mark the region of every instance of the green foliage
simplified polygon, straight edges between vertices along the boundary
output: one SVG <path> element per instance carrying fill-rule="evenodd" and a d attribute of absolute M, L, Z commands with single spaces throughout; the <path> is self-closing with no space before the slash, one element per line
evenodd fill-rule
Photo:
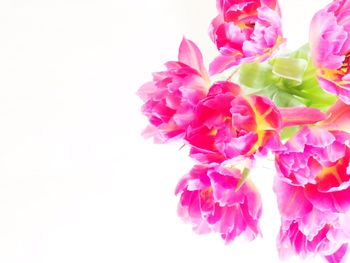
<path fill-rule="evenodd" d="M 248 94 L 255 94 L 269 96 L 279 107 L 289 107 L 301 105 L 317 108 L 321 110 L 325 110 L 333 104 L 336 100 L 336 96 L 330 94 L 324 91 L 318 84 L 316 73 L 316 69 L 313 65 L 310 56 L 309 47 L 306 45 L 296 51 L 284 56 L 275 58 L 263 63 L 254 63 L 242 65 L 239 71 L 239 82 Z"/>

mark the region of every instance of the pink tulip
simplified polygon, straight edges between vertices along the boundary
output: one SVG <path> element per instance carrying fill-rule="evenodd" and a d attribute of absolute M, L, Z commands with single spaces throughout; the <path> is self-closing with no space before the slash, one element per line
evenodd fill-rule
<path fill-rule="evenodd" d="M 199 103 L 195 112 L 196 117 L 189 127 L 185 139 L 192 147 L 191 156 L 199 161 L 207 163 L 216 162 L 221 162 L 233 158 L 241 156 L 251 156 L 258 152 L 261 153 L 266 153 L 267 149 L 278 149 L 282 146 L 279 139 L 278 132 L 282 125 L 282 118 L 276 106 L 268 98 L 259 96 L 244 97 L 238 85 L 225 81 L 221 81 L 215 83 L 210 89 L 206 98 Z"/>
<path fill-rule="evenodd" d="M 349 124 L 350 106 L 339 101 L 327 111 L 327 118 L 312 127 L 302 127 L 285 145 L 285 149 L 276 154 L 276 166 L 278 173 L 274 188 L 277 197 L 279 208 L 282 218 L 282 225 L 278 241 L 281 256 L 285 257 L 292 253 L 305 257 L 310 254 L 320 254 L 329 262 L 344 262 L 347 252 L 348 243 L 350 239 L 350 228 L 348 223 L 350 219 L 350 142 Z"/>
<path fill-rule="evenodd" d="M 260 196 L 252 182 L 248 180 L 242 185 L 239 185 L 241 174 L 240 170 L 233 168 L 228 169 L 218 165 L 196 165 L 186 176 L 181 179 L 176 189 L 176 194 L 180 195 L 180 199 L 178 207 L 178 214 L 184 221 L 193 225 L 194 231 L 200 234 L 208 233 L 212 231 L 220 234 L 227 244 L 232 241 L 238 236 L 244 235 L 251 240 L 255 238 L 260 232 L 258 224 L 261 215 L 262 207 Z"/>
<path fill-rule="evenodd" d="M 287 221 L 289 222 L 284 222 L 284 226 L 281 227 L 280 232 L 277 239 L 279 253 L 281 258 L 284 259 L 289 257 L 293 255 L 297 255 L 304 259 L 310 256 L 320 255 L 326 260 L 331 263 L 339 263 L 346 262 L 346 259 L 348 251 L 348 243 L 341 243 L 332 240 L 327 237 L 331 236 L 333 231 L 342 231 L 334 228 L 332 225 L 326 225 L 320 229 L 314 237 L 308 238 L 299 228 L 299 224 L 295 221 Z"/>
<path fill-rule="evenodd" d="M 250 1 L 234 0 L 217 0 L 217 7 L 219 14 L 212 22 L 209 31 L 210 36 L 212 40 L 216 45 L 221 54 L 214 60 L 210 66 L 210 74 L 214 74 L 219 73 L 233 66 L 243 63 L 249 63 L 255 61 L 263 61 L 270 57 L 273 53 L 284 41 L 281 29 L 281 19 L 277 0 L 254 0 Z"/>
<path fill-rule="evenodd" d="M 279 138 L 279 133 L 281 128 L 289 126 L 315 123 L 325 119 L 325 114 L 316 109 L 303 107 L 282 108 L 278 109 L 272 101 L 266 97 L 259 96 L 244 97 L 239 86 L 229 81 L 220 81 L 213 84 L 209 90 L 207 97 L 198 103 L 195 113 L 196 117 L 193 122 L 189 125 L 185 139 L 192 147 L 191 152 L 191 156 L 202 163 L 221 162 L 229 159 L 243 156 L 248 157 L 254 157 L 254 155 L 265 155 L 270 150 L 275 151 L 283 148 Z"/>
<path fill-rule="evenodd" d="M 334 212 L 325 210 L 321 210 L 314 206 L 312 202 L 308 198 L 307 188 L 301 186 L 293 185 L 281 175 L 275 179 L 274 189 L 277 196 L 278 204 L 282 219 L 282 224 L 279 235 L 277 240 L 277 244 L 281 258 L 286 258 L 294 254 L 298 255 L 303 258 L 312 255 L 318 254 L 322 256 L 329 262 L 345 262 L 345 258 L 347 253 L 347 244 L 350 239 L 349 215 Z"/>
<path fill-rule="evenodd" d="M 142 108 L 143 113 L 149 120 L 150 124 L 143 134 L 147 137 L 153 136 L 156 143 L 164 143 L 171 139 L 182 138 L 189 124 L 194 118 L 194 109 L 199 101 L 205 97 L 209 85 L 209 81 L 207 73 L 203 63 L 203 59 L 200 51 L 194 43 L 184 38 L 180 46 L 178 60 L 177 62 L 166 62 L 166 71 L 158 72 L 153 74 L 153 81 L 146 83 L 139 89 L 138 93 L 145 103 Z"/>
<path fill-rule="evenodd" d="M 280 153 L 276 155 L 276 166 L 278 171 L 285 180 L 291 184 L 303 187 L 306 197 L 311 204 L 321 211 L 340 212 L 347 212 L 350 207 L 350 170 L 349 166 L 350 154 L 349 142 L 350 138 L 350 134 L 340 131 L 332 131 L 319 127 L 310 128 L 304 127 L 290 140 L 285 145 L 286 149 Z"/>
<path fill-rule="evenodd" d="M 310 45 L 312 58 L 315 66 L 316 65 L 319 82 L 322 88 L 331 93 L 336 95 L 347 104 L 350 104 L 350 81 L 349 68 L 350 46 L 350 0 L 335 0 L 325 8 L 316 13 L 312 20 L 310 30 Z"/>

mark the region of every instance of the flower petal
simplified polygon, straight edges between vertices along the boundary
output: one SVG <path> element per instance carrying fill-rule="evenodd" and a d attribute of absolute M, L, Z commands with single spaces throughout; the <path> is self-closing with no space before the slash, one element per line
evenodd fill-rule
<path fill-rule="evenodd" d="M 195 43 L 190 40 L 189 40 L 184 37 L 180 45 L 179 49 L 178 60 L 183 63 L 198 71 L 202 76 L 205 80 L 208 80 L 208 76 L 203 62 L 203 58 L 201 53 L 199 49 L 196 45 Z"/>
<path fill-rule="evenodd" d="M 282 117 L 283 127 L 298 125 L 313 124 L 323 120 L 326 119 L 326 114 L 317 109 L 305 107 L 291 107 L 289 108 L 279 108 Z"/>

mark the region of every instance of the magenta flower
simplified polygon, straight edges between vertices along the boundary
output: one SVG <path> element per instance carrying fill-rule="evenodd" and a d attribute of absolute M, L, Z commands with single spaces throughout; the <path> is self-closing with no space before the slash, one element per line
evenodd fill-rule
<path fill-rule="evenodd" d="M 326 119 L 318 123 L 313 127 L 303 127 L 285 145 L 285 149 L 277 154 L 275 158 L 278 175 L 275 181 L 274 190 L 277 196 L 278 204 L 282 219 L 282 225 L 278 239 L 278 246 L 282 258 L 294 253 L 304 257 L 310 254 L 320 254 L 329 262 L 344 262 L 350 238 L 350 230 L 349 226 L 350 214 L 350 134 L 338 129 L 349 130 L 350 106 L 339 101 L 329 109 Z"/>
<path fill-rule="evenodd" d="M 282 118 L 276 106 L 268 98 L 259 96 L 244 97 L 241 93 L 241 89 L 235 84 L 225 81 L 221 81 L 215 83 L 210 89 L 206 98 L 199 103 L 196 109 L 196 118 L 189 127 L 185 139 L 192 147 L 191 156 L 199 161 L 207 163 L 214 162 L 221 162 L 233 158 L 241 156 L 251 156 L 257 152 L 266 153 L 267 149 L 278 149 L 282 146 L 279 139 L 278 132 L 282 125 Z"/>
<path fill-rule="evenodd" d="M 331 131 L 320 127 L 316 128 L 312 128 L 304 127 L 290 140 L 286 144 L 286 149 L 280 153 L 276 155 L 276 166 L 278 171 L 285 181 L 291 184 L 303 187 L 304 194 L 309 202 L 315 207 L 321 211 L 336 212 L 347 212 L 350 207 L 350 170 L 349 166 L 350 152 L 349 142 L 350 138 L 350 134 L 340 131 Z"/>
<path fill-rule="evenodd" d="M 180 46 L 178 60 L 177 62 L 168 62 L 165 64 L 167 68 L 166 71 L 154 73 L 152 81 L 145 84 L 139 89 L 138 93 L 145 103 L 142 108 L 143 113 L 148 119 L 150 124 L 143 133 L 147 137 L 153 136 L 156 142 L 163 143 L 169 140 L 183 137 L 186 130 L 189 124 L 194 118 L 194 109 L 198 102 L 205 97 L 209 86 L 209 81 L 207 73 L 203 63 L 203 59 L 200 51 L 194 43 L 184 38 Z"/>
<path fill-rule="evenodd" d="M 178 214 L 184 221 L 193 225 L 194 231 L 201 234 L 212 232 L 220 233 L 222 238 L 228 243 L 232 241 L 238 236 L 243 234 L 250 240 L 254 239 L 260 232 L 258 222 L 260 218 L 262 210 L 262 206 L 260 196 L 252 182 L 248 180 L 242 185 L 239 184 L 241 176 L 240 170 L 233 168 L 228 169 L 218 165 L 196 165 L 186 176 L 181 179 L 176 189 L 176 194 L 181 194 L 178 209 Z"/>
<path fill-rule="evenodd" d="M 263 61 L 270 57 L 275 50 L 284 42 L 281 29 L 281 19 L 277 0 L 254 0 L 250 1 L 234 0 L 217 0 L 217 7 L 219 14 L 212 22 L 209 31 L 211 39 L 215 43 L 220 54 L 212 63 L 209 70 L 210 74 L 214 74 L 219 73 L 233 66 L 243 63 L 249 63 L 255 61 Z"/>
<path fill-rule="evenodd" d="M 342 231 L 341 229 L 335 229 L 332 225 L 326 224 L 323 228 L 319 230 L 315 236 L 311 238 L 307 237 L 299 228 L 299 224 L 295 221 L 289 221 L 285 222 L 283 227 L 281 227 L 280 232 L 277 239 L 279 252 L 282 259 L 286 258 L 294 254 L 298 255 L 304 259 L 312 255 L 320 255 L 330 263 L 336 263 L 345 262 L 348 251 L 348 244 L 346 243 L 339 244 L 338 240 L 333 240 L 327 237 L 332 236 L 333 232 Z"/>
<path fill-rule="evenodd" d="M 311 53 L 314 64 L 318 70 L 317 73 L 321 87 L 327 91 L 338 96 L 343 101 L 347 104 L 350 104 L 350 81 L 349 68 L 350 46 L 350 0 L 335 0 L 325 8 L 316 13 L 311 23 L 310 32 L 310 43 Z"/>
<path fill-rule="evenodd" d="M 314 206 L 308 196 L 308 191 L 306 187 L 294 185 L 289 182 L 281 174 L 276 178 L 274 189 L 277 196 L 278 204 L 282 219 L 282 225 L 278 236 L 277 243 L 278 248 L 281 258 L 286 258 L 294 254 L 298 255 L 303 258 L 305 258 L 310 255 L 314 255 L 318 254 L 323 256 L 329 262 L 345 262 L 350 234 L 350 229 L 348 225 L 349 215 L 331 212 L 332 211 L 321 210 Z"/>

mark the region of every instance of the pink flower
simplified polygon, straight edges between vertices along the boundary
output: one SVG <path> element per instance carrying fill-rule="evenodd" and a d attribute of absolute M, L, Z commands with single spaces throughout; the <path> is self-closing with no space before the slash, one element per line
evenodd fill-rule
<path fill-rule="evenodd" d="M 147 127 L 144 133 L 145 137 L 153 136 L 156 142 L 163 143 L 169 140 L 183 137 L 187 127 L 194 117 L 194 109 L 199 100 L 203 99 L 206 95 L 209 84 L 208 76 L 205 68 L 203 64 L 203 59 L 200 51 L 194 43 L 184 38 L 180 46 L 178 60 L 177 62 L 168 62 L 165 64 L 167 68 L 166 71 L 155 73 L 153 75 L 153 81 L 146 83 L 139 89 L 138 93 L 145 103 L 142 108 L 143 113 L 146 115 L 151 125 Z"/>
<path fill-rule="evenodd" d="M 343 231 L 341 229 L 337 229 L 332 225 L 328 224 L 323 227 L 318 231 L 316 235 L 311 238 L 307 237 L 299 228 L 299 225 L 297 221 L 286 221 L 281 228 L 277 240 L 279 253 L 281 258 L 284 259 L 293 255 L 294 254 L 299 256 L 304 259 L 312 255 L 321 255 L 326 260 L 331 263 L 336 263 L 345 262 L 348 251 L 348 243 L 340 243 L 336 240 L 332 240 L 327 236 L 332 236 L 333 232 Z"/>
<path fill-rule="evenodd" d="M 325 8 L 316 13 L 311 23 L 310 32 L 310 43 L 311 53 L 314 64 L 318 70 L 317 71 L 319 82 L 322 88 L 331 93 L 336 95 L 347 104 L 350 104 L 350 80 L 349 69 L 350 47 L 350 23 L 349 19 L 350 15 L 350 0 L 335 0 Z"/>
<path fill-rule="evenodd" d="M 327 111 L 327 118 L 312 127 L 303 127 L 286 143 L 283 151 L 276 153 L 275 161 L 278 175 L 275 181 L 274 190 L 277 196 L 278 205 L 282 218 L 282 225 L 278 240 L 278 245 L 281 256 L 285 257 L 292 253 L 305 257 L 310 254 L 320 254 L 329 262 L 344 262 L 350 238 L 350 188 L 350 133 L 340 130 L 349 130 L 350 106 L 339 101 Z"/>
<path fill-rule="evenodd" d="M 229 170 L 219 165 L 196 165 L 186 176 L 181 179 L 176 189 L 176 194 L 180 194 L 180 199 L 178 207 L 178 214 L 184 221 L 193 225 L 194 231 L 201 234 L 212 232 L 220 233 L 222 238 L 228 243 L 232 241 L 238 236 L 243 234 L 250 240 L 254 239 L 260 232 L 258 224 L 261 214 L 262 209 L 260 196 L 255 187 L 248 179 L 243 185 L 239 185 L 241 174 L 239 170 L 234 168 Z"/>
<path fill-rule="evenodd" d="M 280 153 L 276 155 L 276 166 L 279 173 L 283 176 L 284 180 L 293 185 L 302 186 L 305 195 L 307 199 L 313 206 L 322 211 L 337 212 L 347 212 L 350 208 L 350 170 L 349 166 L 350 152 L 349 142 L 350 138 L 350 134 L 341 131 L 329 130 L 319 127 L 312 128 L 304 127 L 290 140 L 286 144 L 286 149 Z"/>
<path fill-rule="evenodd" d="M 233 66 L 243 63 L 249 63 L 255 61 L 263 61 L 270 57 L 275 50 L 284 42 L 281 29 L 281 19 L 277 0 L 254 0 L 250 1 L 234 0 L 217 0 L 218 16 L 212 22 L 209 31 L 210 36 L 220 52 L 220 55 L 211 63 L 209 73 L 214 74 L 219 73 Z"/>
<path fill-rule="evenodd" d="M 282 219 L 282 224 L 277 241 L 278 250 L 281 258 L 286 258 L 294 254 L 298 255 L 304 258 L 310 255 L 320 254 L 329 262 L 345 262 L 347 251 L 348 243 L 350 239 L 349 215 L 327 211 L 323 211 L 314 206 L 308 198 L 306 187 L 294 185 L 286 181 L 284 177 L 280 175 L 275 181 L 274 189 L 277 196 L 278 204 Z"/>
<path fill-rule="evenodd" d="M 213 162 L 221 162 L 225 160 L 241 156 L 251 156 L 257 152 L 265 153 L 267 149 L 278 149 L 281 145 L 278 134 L 278 132 L 282 125 L 282 118 L 276 106 L 268 98 L 259 96 L 243 97 L 241 90 L 238 85 L 225 81 L 221 81 L 215 83 L 210 89 L 206 98 L 199 102 L 195 112 L 196 117 L 189 127 L 185 139 L 192 147 L 191 156 L 199 161 L 208 163 Z"/>

